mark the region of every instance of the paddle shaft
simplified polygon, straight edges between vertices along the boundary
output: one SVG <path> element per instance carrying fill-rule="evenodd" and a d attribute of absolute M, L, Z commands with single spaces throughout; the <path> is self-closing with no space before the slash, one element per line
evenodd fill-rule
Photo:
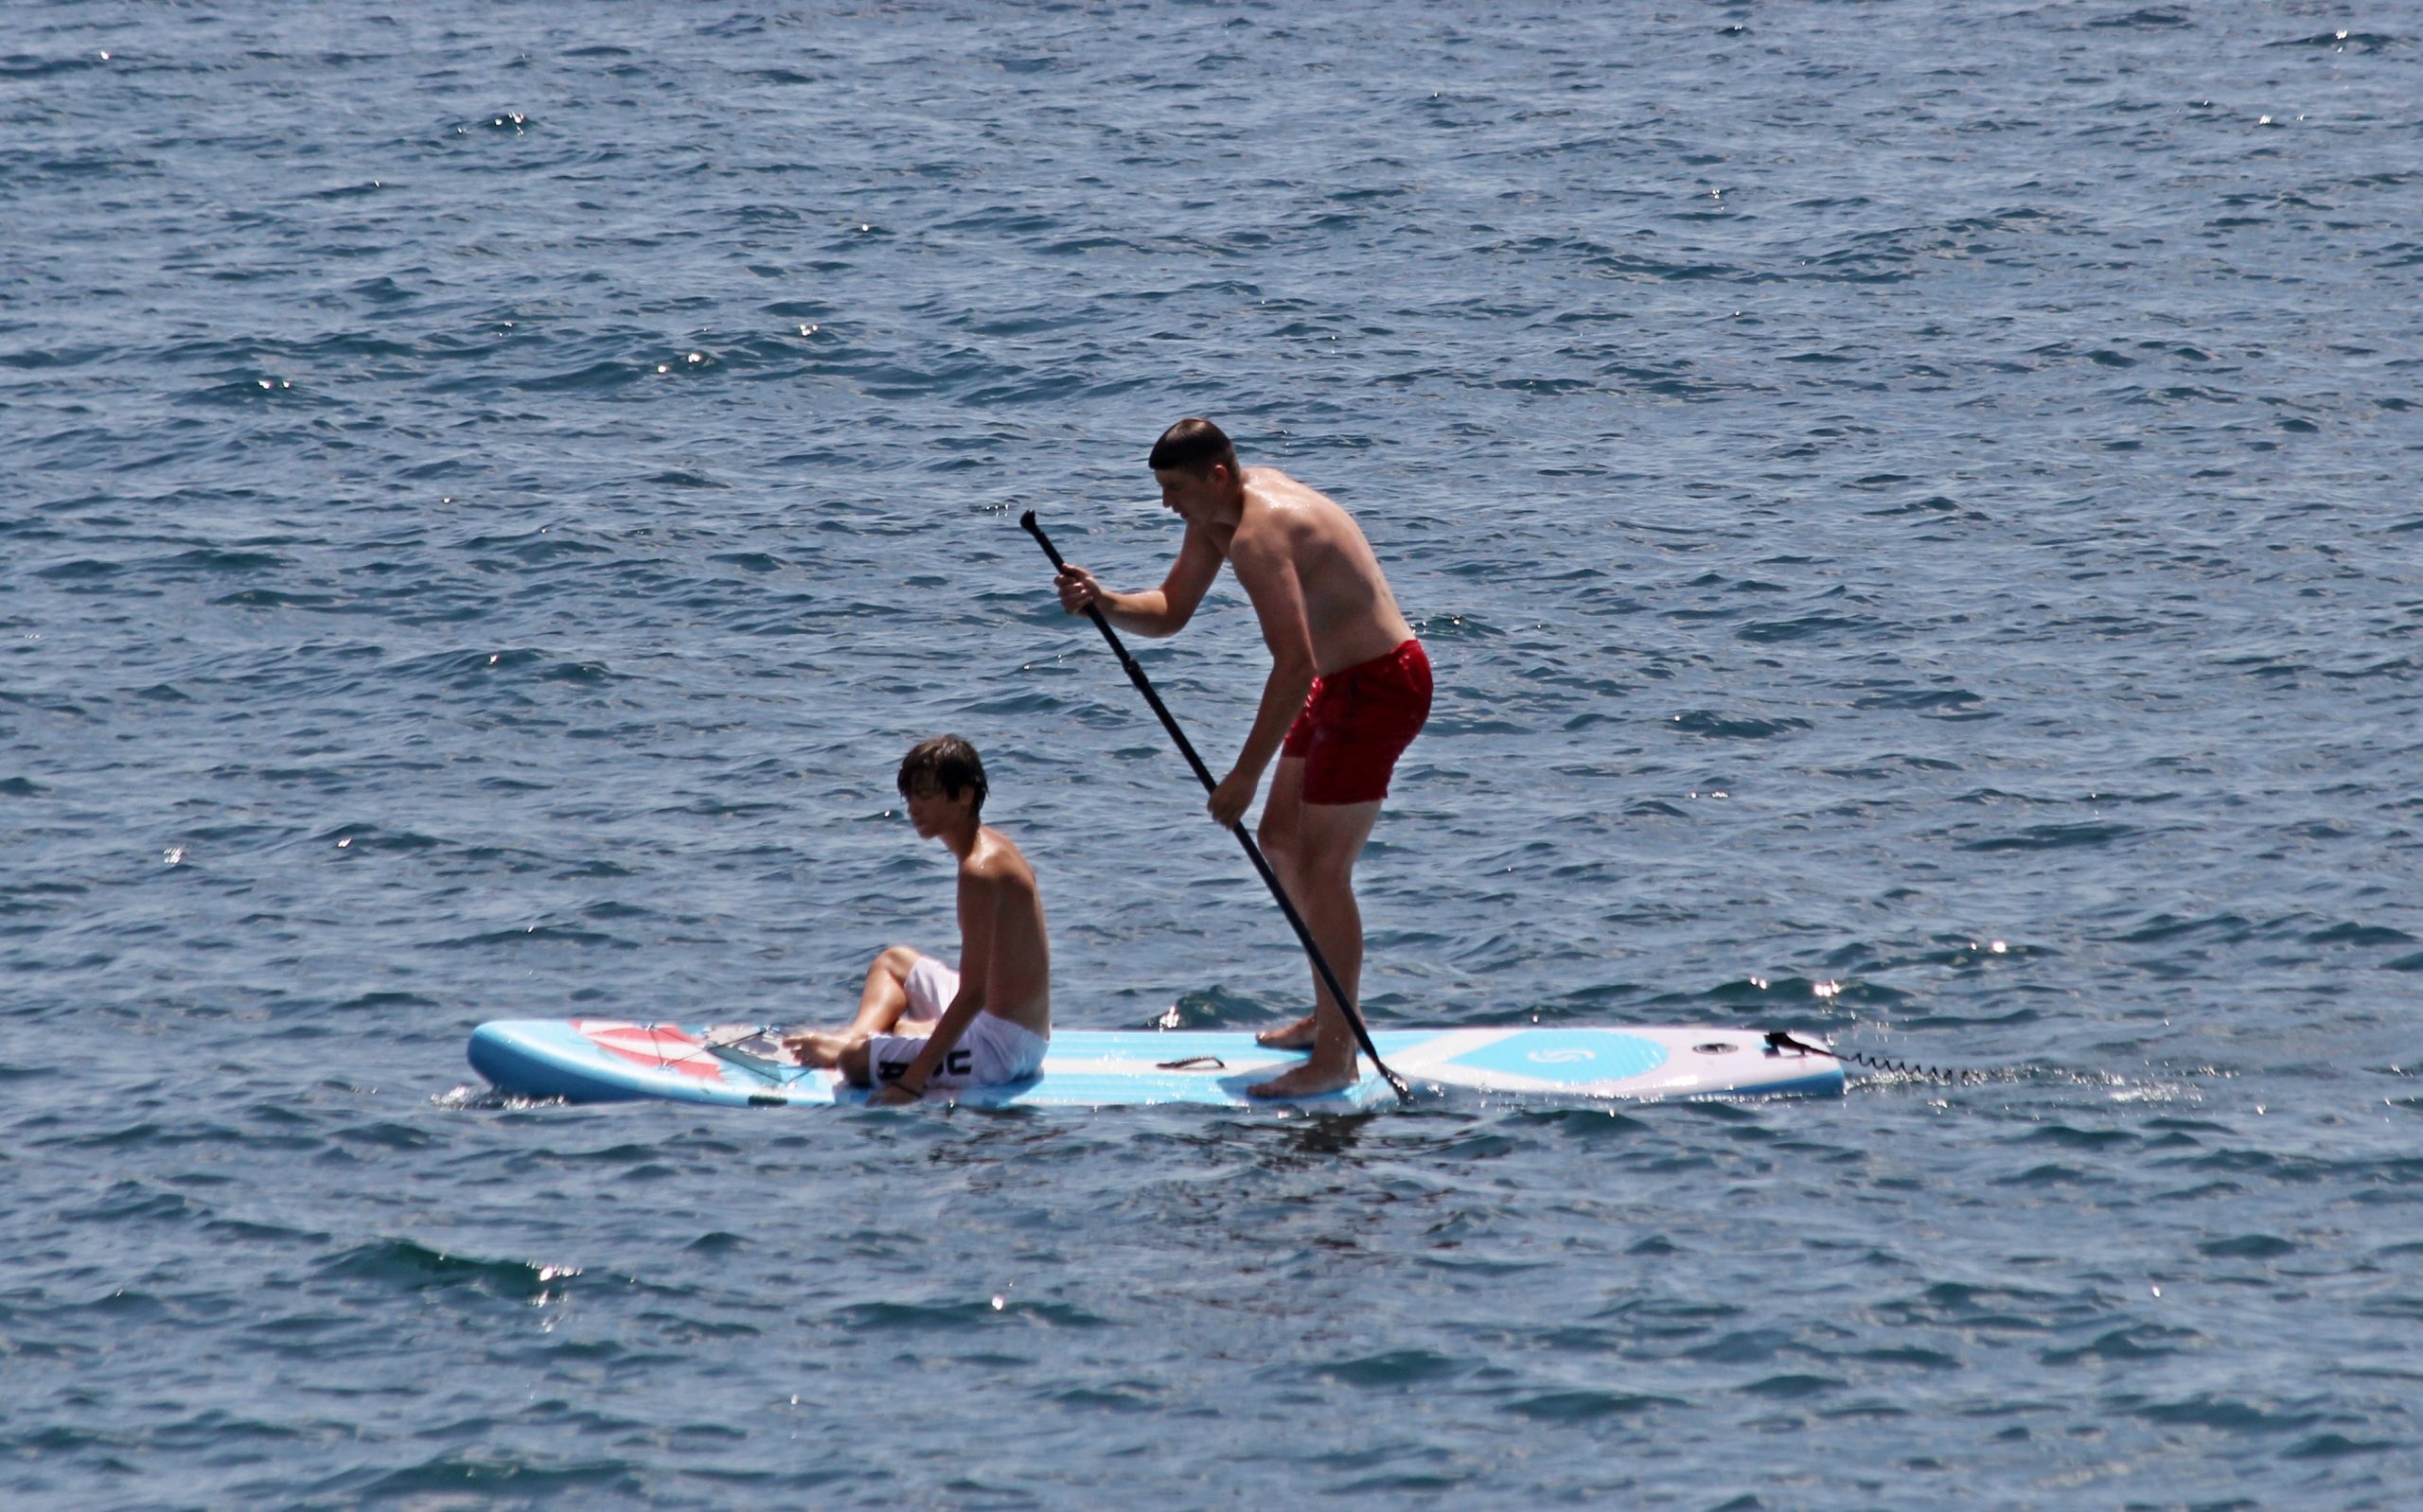
<path fill-rule="evenodd" d="M 1362 1050 L 1403 1100 L 1411 1100 L 1407 1083 L 1382 1062 L 1355 1002 L 1344 989 L 1271 866 L 1243 824 L 1230 829 L 1291 925 L 1321 979 L 1340 1008 Z M 1148 703 L 1208 793 L 1216 791 L 1218 783 L 1132 655 L 1127 651 L 1098 605 L 1088 605 L 1085 610 L 1119 660 L 1127 677 Z M 1065 570 L 1066 564 L 1031 510 L 1021 515 L 1020 523 L 1035 538 L 1056 570 Z"/>

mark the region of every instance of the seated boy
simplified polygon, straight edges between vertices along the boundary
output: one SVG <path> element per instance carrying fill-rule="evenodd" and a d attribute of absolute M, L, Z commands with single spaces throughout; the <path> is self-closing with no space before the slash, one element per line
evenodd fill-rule
<path fill-rule="evenodd" d="M 1049 1039 L 1049 946 L 1035 872 L 1014 843 L 979 818 L 988 789 L 979 755 L 967 742 L 946 734 L 919 743 L 903 760 L 896 782 L 917 834 L 941 840 L 957 858 L 957 910 L 961 932 L 961 963 L 957 972 L 905 946 L 890 946 L 872 963 L 857 1016 L 845 1030 L 788 1035 L 783 1044 L 803 1065 L 839 1067 L 853 1085 L 876 1087 L 871 1105 L 914 1101 L 927 1090 L 1022 1081 L 1037 1074 Z"/>

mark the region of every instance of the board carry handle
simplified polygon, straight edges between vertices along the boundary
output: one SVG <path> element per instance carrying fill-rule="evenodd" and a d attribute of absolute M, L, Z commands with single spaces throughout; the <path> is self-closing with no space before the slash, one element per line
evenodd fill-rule
<path fill-rule="evenodd" d="M 1402 1101 L 1412 1101 L 1411 1087 L 1381 1060 L 1357 1005 L 1344 989 L 1272 868 L 1242 823 L 1230 829 L 1282 912 L 1335 1003 L 1339 1005 L 1359 1046 Z M 1116 656 L 1128 677 L 1152 709 L 1208 793 L 1216 791 L 1217 782 L 1098 606 L 1089 604 L 1085 610 Z M 1019 524 L 1033 536 L 1056 571 L 1065 569 L 1067 564 L 1040 525 L 1034 510 L 1023 512 Z"/>

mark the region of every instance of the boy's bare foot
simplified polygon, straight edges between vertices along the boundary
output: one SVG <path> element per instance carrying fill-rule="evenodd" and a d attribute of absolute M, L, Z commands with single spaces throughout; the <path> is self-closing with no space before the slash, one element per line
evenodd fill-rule
<path fill-rule="evenodd" d="M 1247 1096 L 1267 1099 L 1296 1099 L 1321 1096 L 1353 1086 L 1359 1079 L 1359 1066 L 1351 1055 L 1342 1068 L 1328 1068 L 1312 1062 L 1297 1066 L 1269 1081 L 1246 1088 Z"/>
<path fill-rule="evenodd" d="M 782 1045 L 800 1065 L 829 1069 L 837 1064 L 840 1052 L 851 1041 L 850 1035 L 811 1031 L 786 1037 Z"/>
<path fill-rule="evenodd" d="M 1317 1038 L 1317 1014 L 1310 1013 L 1290 1025 L 1259 1032 L 1254 1041 L 1262 1046 L 1284 1050 L 1309 1050 L 1314 1047 Z"/>

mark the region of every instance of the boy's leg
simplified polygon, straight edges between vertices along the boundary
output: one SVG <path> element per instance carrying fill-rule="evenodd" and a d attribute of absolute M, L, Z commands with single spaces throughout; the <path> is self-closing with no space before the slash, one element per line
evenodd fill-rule
<path fill-rule="evenodd" d="M 894 944 L 880 952 L 869 967 L 857 1014 L 842 1034 L 846 1038 L 891 1032 L 908 1009 L 910 1001 L 906 982 L 920 955 L 910 946 Z"/>
<path fill-rule="evenodd" d="M 866 1088 L 872 1085 L 869 1042 L 864 1036 L 851 1041 L 841 1048 L 836 1062 L 847 1083 L 855 1087 Z"/>
<path fill-rule="evenodd" d="M 1359 1002 L 1363 940 L 1359 908 L 1353 891 L 1353 869 L 1380 815 L 1381 800 L 1337 805 L 1298 803 L 1290 893 L 1322 954 L 1349 995 Z M 1248 1090 L 1253 1096 L 1307 1097 L 1351 1085 L 1356 1078 L 1356 1042 L 1346 1019 L 1315 969 L 1316 1006 L 1313 1054 L 1305 1064 Z"/>
<path fill-rule="evenodd" d="M 865 1036 L 843 1032 L 809 1031 L 785 1037 L 782 1044 L 799 1064 L 815 1068 L 830 1068 L 839 1064 L 851 1046 L 864 1044 Z"/>

